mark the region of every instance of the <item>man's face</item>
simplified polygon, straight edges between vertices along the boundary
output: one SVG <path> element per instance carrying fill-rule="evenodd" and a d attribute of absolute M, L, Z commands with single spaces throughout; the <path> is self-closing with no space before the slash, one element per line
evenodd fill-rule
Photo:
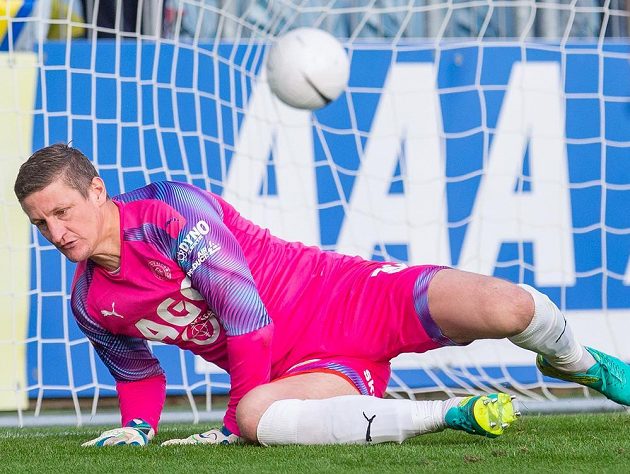
<path fill-rule="evenodd" d="M 98 249 L 102 233 L 102 215 L 101 211 L 106 195 L 102 182 L 99 178 L 94 178 L 87 197 L 82 196 L 77 190 L 69 187 L 60 177 L 45 188 L 26 197 L 21 204 L 23 209 L 32 223 L 36 226 L 43 236 L 71 261 L 78 262 L 90 258 Z"/>

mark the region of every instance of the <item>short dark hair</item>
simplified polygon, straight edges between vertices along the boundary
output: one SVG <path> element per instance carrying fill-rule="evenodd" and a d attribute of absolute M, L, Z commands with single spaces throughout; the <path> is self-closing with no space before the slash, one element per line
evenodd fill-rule
<path fill-rule="evenodd" d="M 15 195 L 20 202 L 33 193 L 40 191 L 61 177 L 68 186 L 78 191 L 83 197 L 87 198 L 92 179 L 99 176 L 95 168 L 88 158 L 79 150 L 63 143 L 58 143 L 40 149 L 30 156 L 28 160 L 21 165 L 14 186 Z"/>

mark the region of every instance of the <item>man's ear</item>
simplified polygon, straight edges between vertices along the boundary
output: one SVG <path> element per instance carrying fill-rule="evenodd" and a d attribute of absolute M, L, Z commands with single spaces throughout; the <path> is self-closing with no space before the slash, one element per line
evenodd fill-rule
<path fill-rule="evenodd" d="M 91 186 L 91 190 L 95 197 L 98 203 L 102 203 L 106 202 L 107 198 L 107 192 L 106 187 L 104 181 L 99 176 L 92 178 Z"/>

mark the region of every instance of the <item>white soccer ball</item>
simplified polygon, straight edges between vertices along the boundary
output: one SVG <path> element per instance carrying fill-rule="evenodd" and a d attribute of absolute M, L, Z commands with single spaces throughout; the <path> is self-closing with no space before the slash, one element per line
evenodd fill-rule
<path fill-rule="evenodd" d="M 302 109 L 314 109 L 321 108 L 337 98 L 346 87 L 349 78 L 350 66 L 345 50 L 339 41 L 329 33 L 316 28 L 302 27 L 293 30 L 278 38 L 269 51 L 266 64 L 268 84 L 276 96 L 288 105 Z"/>

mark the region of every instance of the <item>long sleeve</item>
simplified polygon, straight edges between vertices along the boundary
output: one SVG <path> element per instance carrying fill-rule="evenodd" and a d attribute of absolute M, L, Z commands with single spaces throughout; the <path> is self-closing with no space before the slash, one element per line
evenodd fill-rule
<path fill-rule="evenodd" d="M 230 360 L 231 387 L 230 398 L 224 421 L 225 426 L 233 433 L 240 435 L 236 420 L 236 410 L 238 403 L 244 395 L 256 386 L 269 382 L 270 378 L 271 356 L 271 341 L 273 333 L 273 325 L 269 324 L 263 328 L 240 336 L 231 336 L 228 348 Z"/>
<path fill-rule="evenodd" d="M 157 433 L 158 426 L 166 395 L 166 377 L 162 374 L 138 381 L 128 382 L 117 381 L 116 385 L 119 401 L 121 416 L 121 425 L 126 426 L 132 419 L 139 418 L 150 424 Z"/>

